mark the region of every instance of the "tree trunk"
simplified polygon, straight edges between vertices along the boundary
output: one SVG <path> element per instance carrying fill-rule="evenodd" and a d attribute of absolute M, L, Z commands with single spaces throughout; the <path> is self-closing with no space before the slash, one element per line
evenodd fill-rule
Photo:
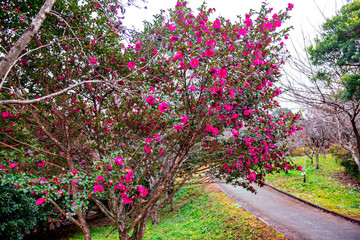
<path fill-rule="evenodd" d="M 35 35 L 38 31 L 42 25 L 46 17 L 50 12 L 56 0 L 47 0 L 41 8 L 36 16 L 28 28 L 27 28 L 23 34 L 13 46 L 0 63 L 0 78 L 3 78 L 4 75 L 9 71 L 12 66 L 16 61 L 21 52 L 25 49 L 25 47 Z M 1 88 L 3 83 L 4 79 L 3 80 L 0 85 L 0 90 Z"/>
<path fill-rule="evenodd" d="M 357 154 L 356 150 L 351 147 L 349 149 L 354 160 L 358 167 L 359 173 L 360 171 L 360 158 L 359 154 Z"/>
<path fill-rule="evenodd" d="M 151 220 L 153 225 L 158 225 L 160 221 L 160 210 L 157 204 L 153 207 L 153 209 L 150 215 Z"/>
<path fill-rule="evenodd" d="M 137 240 L 141 240 L 143 239 L 146 228 L 146 225 L 148 217 L 149 214 L 146 214 L 142 220 L 141 220 L 139 228 L 137 234 Z"/>
<path fill-rule="evenodd" d="M 312 165 L 313 163 L 313 158 L 315 150 L 313 150 L 310 157 L 311 163 Z"/>
<path fill-rule="evenodd" d="M 319 153 L 320 155 L 319 151 L 317 154 L 316 152 L 316 169 L 319 169 Z"/>
<path fill-rule="evenodd" d="M 91 235 L 89 227 L 87 223 L 84 215 L 83 212 L 79 210 L 77 213 L 78 221 L 79 221 L 81 225 L 81 229 L 84 236 L 85 240 L 91 240 Z"/>
<path fill-rule="evenodd" d="M 170 204 L 171 208 L 171 212 L 175 211 L 175 205 L 174 196 L 172 195 L 170 196 L 170 200 L 171 206 Z"/>

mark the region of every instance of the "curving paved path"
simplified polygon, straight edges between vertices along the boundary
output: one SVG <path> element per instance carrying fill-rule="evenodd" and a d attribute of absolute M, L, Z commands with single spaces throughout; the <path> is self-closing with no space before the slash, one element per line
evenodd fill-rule
<path fill-rule="evenodd" d="M 249 212 L 266 222 L 275 229 L 282 233 L 286 236 L 293 239 L 335 240 L 360 240 L 360 225 L 346 220 L 342 218 L 323 212 L 315 208 L 265 186 L 261 188 L 254 185 L 253 186 L 257 191 L 256 195 L 240 187 L 236 187 L 221 183 L 216 183 L 220 188 Z"/>

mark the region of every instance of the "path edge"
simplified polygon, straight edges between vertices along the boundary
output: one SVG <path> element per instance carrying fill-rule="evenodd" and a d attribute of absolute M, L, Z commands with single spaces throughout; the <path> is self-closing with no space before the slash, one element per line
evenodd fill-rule
<path fill-rule="evenodd" d="M 341 213 L 336 212 L 320 206 L 318 205 L 301 198 L 279 189 L 267 183 L 264 184 L 264 185 L 272 189 L 290 197 L 302 202 L 311 206 L 319 209 L 323 211 L 331 214 L 345 219 L 352 222 L 357 224 L 360 225 L 360 219 L 354 218 Z"/>

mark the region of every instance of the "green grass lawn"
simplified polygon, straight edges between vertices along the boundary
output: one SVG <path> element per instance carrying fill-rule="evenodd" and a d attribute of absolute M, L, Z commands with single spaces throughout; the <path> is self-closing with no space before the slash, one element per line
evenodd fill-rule
<path fill-rule="evenodd" d="M 306 173 L 306 183 L 303 183 L 303 177 L 299 171 L 295 170 L 291 171 L 287 174 L 283 173 L 270 174 L 266 176 L 266 182 L 280 189 L 321 206 L 331 210 L 351 216 L 356 218 L 360 218 L 360 196 L 359 189 L 348 187 L 339 181 L 338 175 L 340 172 L 344 172 L 344 168 L 337 163 L 329 154 L 325 159 L 322 155 L 320 158 L 320 170 L 315 170 L 315 158 L 314 160 L 314 164 L 310 164 L 310 160 L 307 156 L 306 165 L 305 167 L 305 157 L 293 157 L 292 160 L 299 165 L 303 166 Z"/>
<path fill-rule="evenodd" d="M 176 207 L 176 212 L 169 212 L 169 208 L 165 208 L 161 216 L 161 221 L 159 225 L 152 225 L 149 221 L 144 239 L 150 240 L 181 239 L 221 239 L 225 240 L 230 239 L 286 239 L 286 238 L 247 212 L 216 187 L 212 185 L 207 187 L 200 186 L 190 186 L 179 191 L 175 197 Z M 112 226 L 96 228 L 91 230 L 92 235 L 92 239 L 118 239 L 118 235 L 115 231 L 107 238 L 104 237 L 112 230 Z M 81 233 L 78 233 L 70 239 L 82 239 Z"/>

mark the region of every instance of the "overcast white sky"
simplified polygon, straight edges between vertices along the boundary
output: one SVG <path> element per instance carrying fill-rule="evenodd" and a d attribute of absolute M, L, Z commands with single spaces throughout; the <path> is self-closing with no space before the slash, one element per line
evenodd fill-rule
<path fill-rule="evenodd" d="M 292 26 L 295 28 L 290 33 L 290 40 L 288 40 L 287 45 L 289 50 L 292 55 L 295 55 L 294 50 L 290 41 L 292 40 L 299 51 L 304 50 L 303 35 L 303 31 L 308 39 L 314 39 L 321 25 L 325 20 L 324 16 L 328 18 L 334 16 L 344 3 L 345 5 L 347 0 L 268 0 L 265 2 L 269 3 L 269 7 L 273 7 L 275 13 L 286 8 L 289 2 L 294 4 L 294 8 L 291 13 L 291 18 L 285 26 Z M 129 28 L 134 27 L 139 30 L 143 29 L 142 21 L 147 20 L 152 21 L 153 15 L 158 13 L 162 9 L 166 10 L 174 7 L 177 1 L 175 0 L 148 0 L 148 3 L 144 4 L 140 4 L 140 6 L 147 6 L 147 9 L 140 9 L 133 7 L 128 7 L 125 14 L 124 25 Z M 251 9 L 259 10 L 263 0 L 206 0 L 207 6 L 216 9 L 215 17 L 222 16 L 233 21 L 237 20 L 236 15 L 243 15 Z M 190 7 L 194 10 L 200 6 L 205 0 L 188 0 Z M 281 103 L 281 105 L 293 108 L 298 108 L 285 103 Z"/>
<path fill-rule="evenodd" d="M 291 14 L 292 19 L 288 21 L 289 24 L 294 26 L 293 37 L 297 36 L 301 36 L 301 29 L 310 34 L 314 33 L 313 26 L 318 28 L 324 21 L 321 11 L 327 17 L 333 16 L 336 12 L 347 1 L 343 0 L 266 0 L 270 4 L 269 6 L 274 8 L 275 12 L 282 9 L 285 9 L 288 3 L 290 2 L 294 4 L 294 8 Z M 142 29 L 142 21 L 147 20 L 151 21 L 153 15 L 159 13 L 160 9 L 164 9 L 166 10 L 174 7 L 177 1 L 175 0 L 148 0 L 148 3 L 139 5 L 143 6 L 147 6 L 147 9 L 139 9 L 132 7 L 127 8 L 125 16 L 124 23 L 128 27 L 133 26 L 138 29 Z M 236 20 L 236 16 L 245 14 L 251 9 L 259 9 L 263 0 L 206 0 L 208 7 L 212 7 L 216 8 L 215 16 L 222 16 L 231 20 Z M 201 5 L 204 1 L 202 0 L 188 0 L 189 4 L 192 9 L 195 9 Z"/>

